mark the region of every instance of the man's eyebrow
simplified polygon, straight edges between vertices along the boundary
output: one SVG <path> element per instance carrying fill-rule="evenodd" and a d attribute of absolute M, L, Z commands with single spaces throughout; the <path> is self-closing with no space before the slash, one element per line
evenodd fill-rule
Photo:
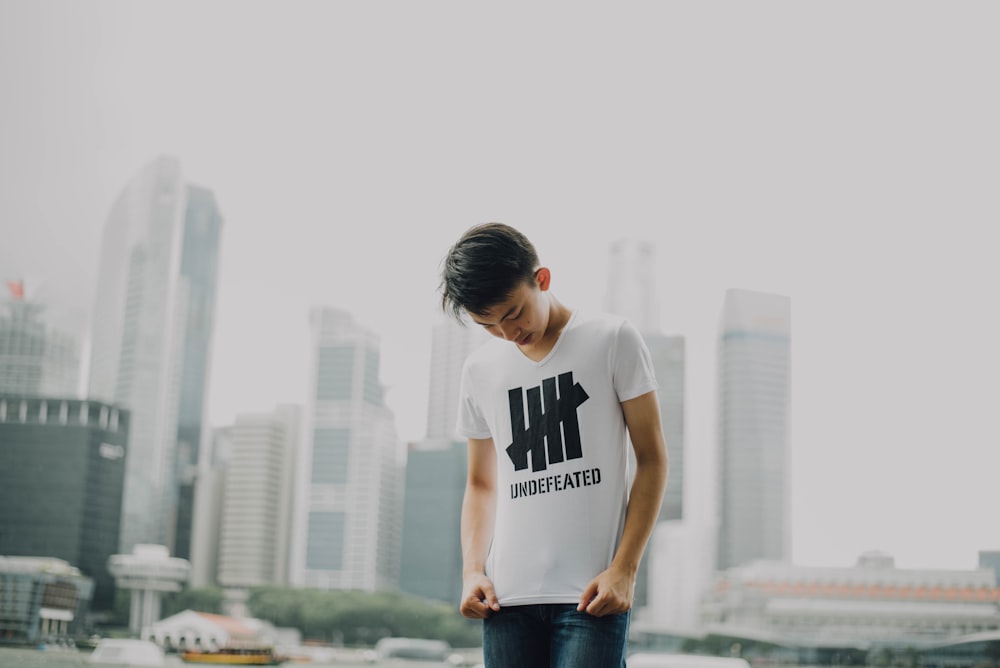
<path fill-rule="evenodd" d="M 519 307 L 519 304 L 515 304 L 501 317 L 499 322 L 502 322 L 512 315 Z M 473 316 L 469 316 L 475 323 L 480 325 L 485 326 L 493 324 L 494 323 L 488 323 L 478 320 Z"/>

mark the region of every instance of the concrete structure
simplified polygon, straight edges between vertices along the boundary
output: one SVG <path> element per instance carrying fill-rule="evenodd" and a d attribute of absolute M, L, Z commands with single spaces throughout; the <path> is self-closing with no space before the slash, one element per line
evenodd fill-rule
<path fill-rule="evenodd" d="M 93 585 L 92 581 L 64 560 L 44 557 L 0 557 L 0 638 L 3 642 L 21 644 L 36 644 L 43 641 L 70 637 L 84 631 L 86 614 L 89 608 Z"/>
<path fill-rule="evenodd" d="M 702 623 L 706 629 L 722 634 L 727 629 L 751 630 L 781 639 L 790 646 L 812 645 L 870 647 L 881 645 L 918 645 L 949 640 L 963 635 L 1000 630 L 1000 590 L 993 570 L 940 570 L 896 569 L 892 557 L 879 553 L 867 553 L 860 558 L 856 566 L 845 568 L 802 567 L 780 562 L 759 561 L 718 574 L 715 583 L 703 600 Z"/>
<path fill-rule="evenodd" d="M 310 315 L 313 345 L 312 383 L 302 428 L 302 452 L 298 459 L 291 565 L 291 584 L 322 589 L 355 589 L 369 591 L 398 587 L 402 525 L 402 491 L 404 452 L 396 435 L 393 414 L 385 404 L 379 376 L 380 356 L 378 337 L 356 323 L 349 313 L 333 308 L 315 308 Z"/>
<path fill-rule="evenodd" d="M 725 297 L 718 352 L 718 423 L 719 523 L 717 569 L 722 570 L 760 559 L 786 560 L 790 553 L 789 461 L 788 456 L 790 350 L 790 303 L 788 297 L 744 290 L 727 290 Z"/>
<path fill-rule="evenodd" d="M 71 397 L 77 397 L 80 361 L 78 342 L 67 333 L 48 325 L 43 318 L 44 305 L 36 300 L 29 300 L 22 281 L 8 281 L 9 299 L 0 302 L 0 394 Z"/>
<path fill-rule="evenodd" d="M 190 583 L 192 587 L 199 588 L 217 585 L 218 559 L 222 520 L 223 497 L 225 489 L 225 478 L 231 457 L 231 426 L 213 429 L 209 441 L 210 447 L 201 448 L 195 486 L 195 513 L 192 531 L 192 553 L 191 557 L 192 571 Z"/>
<path fill-rule="evenodd" d="M 285 405 L 268 414 L 244 414 L 237 417 L 229 433 L 232 452 L 225 476 L 221 521 L 217 582 L 224 587 L 248 588 L 265 585 L 283 585 L 288 583 L 288 555 L 291 538 L 293 486 L 300 414 L 297 406 Z"/>
<path fill-rule="evenodd" d="M 147 164 L 126 186 L 112 208 L 103 235 L 93 321 L 89 395 L 123 405 L 132 412 L 132 451 L 127 470 L 121 548 L 125 552 L 138 543 L 157 543 L 186 552 L 189 546 L 193 482 L 191 474 L 197 461 L 203 427 L 205 390 L 214 307 L 215 275 L 221 218 L 210 192 L 183 184 L 178 161 L 164 157 Z"/>
<path fill-rule="evenodd" d="M 119 588 L 131 590 L 130 616 L 129 629 L 134 634 L 140 633 L 160 619 L 162 594 L 180 591 L 182 584 L 188 581 L 190 574 L 190 564 L 187 560 L 169 557 L 169 552 L 165 546 L 140 544 L 135 546 L 132 553 L 114 555 L 109 558 L 108 567 Z"/>
<path fill-rule="evenodd" d="M 981 550 L 979 553 L 979 569 L 990 569 L 996 574 L 997 580 L 1000 583 L 1000 550 Z"/>
<path fill-rule="evenodd" d="M 700 627 L 701 599 L 714 574 L 713 564 L 704 557 L 711 553 L 713 538 L 709 529 L 688 521 L 676 520 L 660 521 L 655 528 L 647 549 L 649 598 L 646 605 L 636 617 L 637 627 L 662 628 L 669 629 L 677 633 L 695 633 Z"/>
<path fill-rule="evenodd" d="M 460 539 L 460 523 L 467 471 L 467 445 L 465 441 L 452 441 L 444 448 L 433 442 L 429 448 L 426 444 L 411 444 L 407 457 L 402 550 L 404 557 L 401 565 L 400 590 L 420 596 L 457 604 L 461 597 L 462 581 L 462 557 Z"/>
<path fill-rule="evenodd" d="M 106 565 L 108 557 L 117 551 L 126 460 L 129 453 L 129 414 L 113 404 L 85 400 L 17 396 L 0 394 L 0 554 L 57 558 L 73 564 L 94 582 L 93 605 L 96 610 L 111 610 L 114 600 L 114 583 Z"/>

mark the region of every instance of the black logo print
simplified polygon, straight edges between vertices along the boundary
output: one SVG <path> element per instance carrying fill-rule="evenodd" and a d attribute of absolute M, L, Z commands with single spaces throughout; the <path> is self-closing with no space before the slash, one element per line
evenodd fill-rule
<path fill-rule="evenodd" d="M 579 383 L 574 384 L 572 372 L 568 372 L 555 377 L 543 380 L 540 387 L 529 388 L 526 393 L 528 410 L 527 421 L 524 414 L 524 391 L 521 387 L 508 390 L 513 441 L 506 449 L 516 471 L 527 469 L 530 452 L 532 472 L 546 470 L 548 464 L 582 458 L 582 451 L 578 419 L 576 409 L 589 398 Z"/>

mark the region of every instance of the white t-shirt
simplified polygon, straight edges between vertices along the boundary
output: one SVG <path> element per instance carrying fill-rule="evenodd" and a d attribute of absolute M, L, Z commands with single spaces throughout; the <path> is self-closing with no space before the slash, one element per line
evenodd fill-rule
<path fill-rule="evenodd" d="M 628 498 L 628 435 L 620 403 L 657 389 L 650 355 L 637 329 L 620 317 L 574 311 L 550 353 L 538 363 L 528 359 L 513 343 L 494 339 L 470 355 L 463 368 L 458 423 L 459 433 L 468 438 L 493 438 L 497 459 L 497 505 L 494 535 L 486 566 L 501 605 L 577 602 L 587 584 L 610 564 L 621 537 Z"/>

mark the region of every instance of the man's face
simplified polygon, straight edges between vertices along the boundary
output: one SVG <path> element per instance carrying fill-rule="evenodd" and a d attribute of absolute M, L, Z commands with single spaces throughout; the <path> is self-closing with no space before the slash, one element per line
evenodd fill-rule
<path fill-rule="evenodd" d="M 547 304 L 543 294 L 544 288 L 539 285 L 539 276 L 536 272 L 534 283 L 521 282 L 507 299 L 489 309 L 482 315 L 470 315 L 471 319 L 493 335 L 516 344 L 521 348 L 529 349 L 543 339 L 547 326 L 549 314 Z"/>

